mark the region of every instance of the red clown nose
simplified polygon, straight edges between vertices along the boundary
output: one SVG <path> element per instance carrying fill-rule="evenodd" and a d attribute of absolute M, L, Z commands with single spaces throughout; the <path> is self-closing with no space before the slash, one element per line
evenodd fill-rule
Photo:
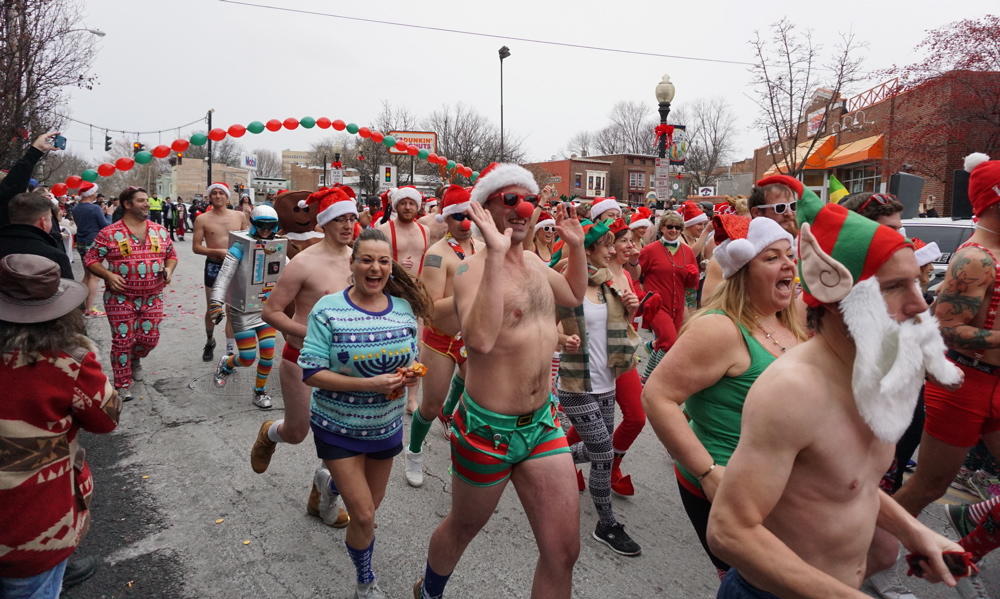
<path fill-rule="evenodd" d="M 464 231 L 468 231 L 471 229 L 472 223 L 470 219 L 464 219 L 460 224 L 460 228 Z"/>
<path fill-rule="evenodd" d="M 515 208 L 515 212 L 517 216 L 523 219 L 529 219 L 534 211 L 534 206 L 531 204 L 522 200 L 517 205 Z"/>

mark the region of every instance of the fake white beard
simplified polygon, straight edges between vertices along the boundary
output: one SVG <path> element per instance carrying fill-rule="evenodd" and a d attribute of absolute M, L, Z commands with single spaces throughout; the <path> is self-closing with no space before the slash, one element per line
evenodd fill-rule
<path fill-rule="evenodd" d="M 853 366 L 852 387 L 856 405 L 862 417 L 876 436 L 884 442 L 896 443 L 911 422 L 919 391 L 927 372 L 943 385 L 955 385 L 962 381 L 962 372 L 945 358 L 946 347 L 940 334 L 938 323 L 929 310 L 912 319 L 898 324 L 889 314 L 876 278 L 872 277 L 857 284 L 840 304 L 845 323 L 856 345 L 856 355 Z"/>

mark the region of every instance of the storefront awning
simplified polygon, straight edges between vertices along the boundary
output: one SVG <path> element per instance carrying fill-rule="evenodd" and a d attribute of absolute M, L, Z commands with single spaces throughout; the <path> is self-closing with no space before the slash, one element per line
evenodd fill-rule
<path fill-rule="evenodd" d="M 830 135 L 817 141 L 811 152 L 807 156 L 804 166 L 804 170 L 819 170 L 826 168 L 826 160 L 834 151 L 836 147 L 836 135 Z M 797 145 L 795 151 L 795 158 L 796 162 L 801 161 L 803 156 L 808 152 L 813 143 L 812 139 Z M 783 160 L 779 159 L 777 166 L 772 166 L 762 174 L 765 177 L 778 174 L 786 169 L 785 165 Z"/>
<path fill-rule="evenodd" d="M 869 160 L 882 159 L 884 150 L 884 135 L 876 135 L 838 146 L 832 154 L 826 160 L 826 169 Z"/>

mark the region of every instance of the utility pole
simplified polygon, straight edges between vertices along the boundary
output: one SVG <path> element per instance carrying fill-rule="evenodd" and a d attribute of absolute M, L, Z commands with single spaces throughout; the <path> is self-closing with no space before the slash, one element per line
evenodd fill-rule
<path fill-rule="evenodd" d="M 504 121 L 503 98 L 503 60 L 511 55 L 510 51 L 507 46 L 502 46 L 498 51 L 500 62 L 500 162 L 504 162 Z"/>
<path fill-rule="evenodd" d="M 206 188 L 211 185 L 213 181 L 212 170 L 212 154 L 213 152 L 212 147 L 213 141 L 209 138 L 207 142 L 207 179 Z M 209 109 L 207 113 L 207 126 L 209 133 L 212 129 L 212 115 L 215 109 Z"/>

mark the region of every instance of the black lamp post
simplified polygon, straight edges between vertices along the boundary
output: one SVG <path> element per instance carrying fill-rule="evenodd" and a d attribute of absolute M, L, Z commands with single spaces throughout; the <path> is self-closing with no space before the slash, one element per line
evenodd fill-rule
<path fill-rule="evenodd" d="M 669 75 L 664 74 L 661 80 L 656 86 L 655 93 L 658 104 L 658 109 L 661 125 L 666 125 L 670 109 L 670 104 L 674 98 L 675 92 L 674 86 L 670 81 Z M 662 159 L 666 157 L 666 135 L 660 135 L 658 141 L 658 157 Z"/>
<path fill-rule="evenodd" d="M 503 103 L 503 60 L 511 55 L 509 48 L 506 46 L 502 46 L 498 51 L 500 62 L 500 162 L 503 162 L 504 158 L 504 126 Z"/>

